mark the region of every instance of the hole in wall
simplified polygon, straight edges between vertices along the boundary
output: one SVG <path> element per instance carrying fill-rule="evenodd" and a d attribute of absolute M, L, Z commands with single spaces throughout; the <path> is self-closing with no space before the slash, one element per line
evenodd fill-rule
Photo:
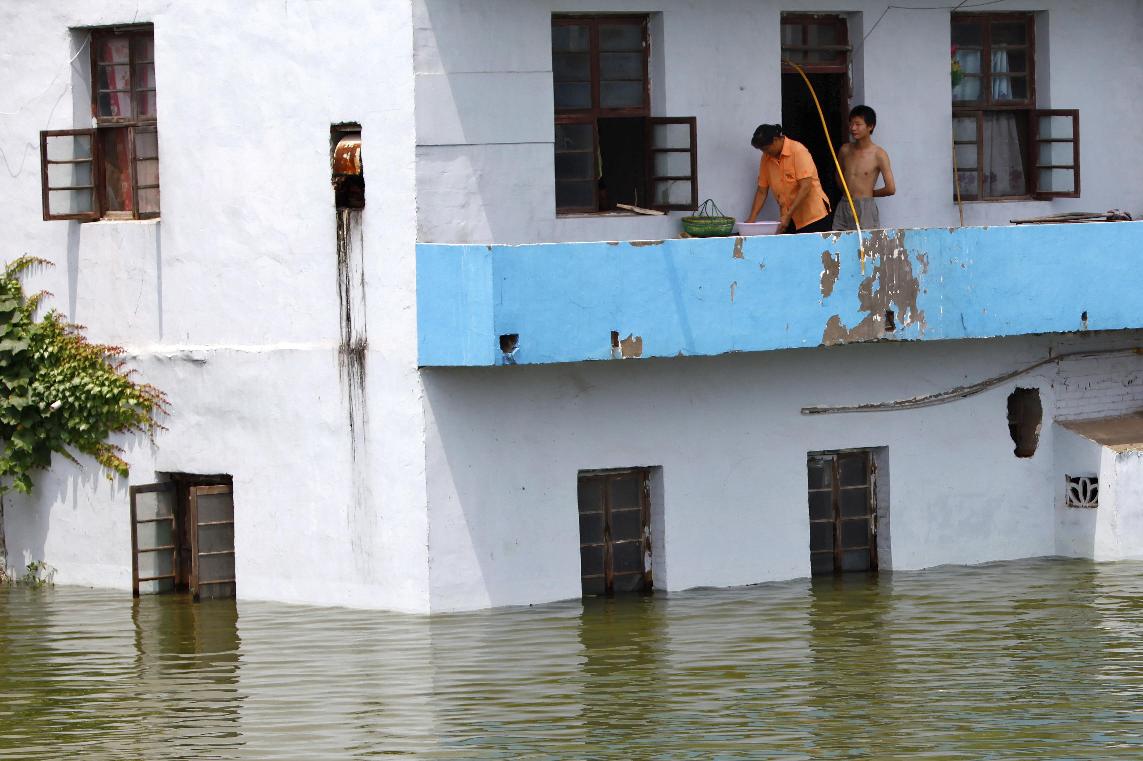
<path fill-rule="evenodd" d="M 362 209 L 365 205 L 365 187 L 361 149 L 361 126 L 356 123 L 339 123 L 331 126 L 331 158 L 332 180 L 335 196 L 335 206 L 339 209 Z"/>
<path fill-rule="evenodd" d="M 613 350 L 619 349 L 620 344 L 619 331 L 611 331 L 610 338 L 611 346 Z"/>
<path fill-rule="evenodd" d="M 1081 326 L 1083 330 L 1088 330 L 1088 313 L 1085 309 L 1081 314 Z"/>
<path fill-rule="evenodd" d="M 895 311 L 891 309 L 886 311 L 884 317 L 884 328 L 885 332 L 895 332 Z"/>
<path fill-rule="evenodd" d="M 519 340 L 518 334 L 504 334 L 499 337 L 499 344 L 501 352 L 505 354 L 511 354 L 517 349 Z"/>
<path fill-rule="evenodd" d="M 1008 424 L 1011 437 L 1016 446 L 1013 453 L 1019 458 L 1028 458 L 1033 456 L 1037 448 L 1043 414 L 1039 390 L 1035 388 L 1023 388 L 1017 387 L 1008 398 Z"/>

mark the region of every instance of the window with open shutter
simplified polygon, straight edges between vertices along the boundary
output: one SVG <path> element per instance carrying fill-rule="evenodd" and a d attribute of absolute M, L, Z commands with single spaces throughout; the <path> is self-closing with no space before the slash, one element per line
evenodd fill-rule
<path fill-rule="evenodd" d="M 1032 124 L 1028 131 L 1033 135 L 1032 148 L 1033 178 L 1036 198 L 1064 197 L 1080 197 L 1080 185 L 1079 110 L 1035 110 L 1031 114 Z"/>
<path fill-rule="evenodd" d="M 150 25 L 91 30 L 91 103 L 92 129 L 40 132 L 43 212 L 44 220 L 146 219 L 159 217 L 159 192 L 157 106 L 153 30 Z"/>
<path fill-rule="evenodd" d="M 653 117 L 647 119 L 647 135 L 646 142 L 648 151 L 649 207 L 664 210 L 694 210 L 698 205 L 697 168 L 697 121 L 695 117 Z"/>
<path fill-rule="evenodd" d="M 233 598 L 235 594 L 234 511 L 232 487 L 228 485 L 207 485 L 190 487 L 189 514 L 192 566 L 190 578 L 190 588 L 196 599 Z"/>
<path fill-rule="evenodd" d="M 177 512 L 177 497 L 173 482 L 165 482 L 130 487 L 133 593 L 137 596 L 142 593 L 157 593 L 174 591 L 178 585 L 179 567 Z"/>

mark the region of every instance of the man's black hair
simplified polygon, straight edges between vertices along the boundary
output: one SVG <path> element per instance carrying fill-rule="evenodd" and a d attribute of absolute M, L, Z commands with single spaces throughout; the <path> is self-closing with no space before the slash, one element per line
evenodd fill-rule
<path fill-rule="evenodd" d="M 849 120 L 860 116 L 872 132 L 876 125 L 876 113 L 873 108 L 866 105 L 858 105 L 852 109 L 849 115 Z"/>
<path fill-rule="evenodd" d="M 760 150 L 769 145 L 775 138 L 783 136 L 783 130 L 781 125 L 777 124 L 762 124 L 757 127 L 754 133 L 750 144 L 755 148 Z"/>

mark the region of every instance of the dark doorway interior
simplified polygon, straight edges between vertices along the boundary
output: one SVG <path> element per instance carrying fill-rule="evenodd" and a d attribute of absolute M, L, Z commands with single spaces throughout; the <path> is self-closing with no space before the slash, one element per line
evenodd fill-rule
<path fill-rule="evenodd" d="M 829 140 L 825 133 L 811 94 L 800 74 L 784 72 L 782 76 L 782 123 L 786 134 L 806 146 L 814 159 L 822 186 L 830 201 L 831 208 L 836 208 L 842 192 L 836 176 L 836 170 L 830 149 L 830 142 L 837 150 L 848 138 L 848 75 L 841 73 L 806 73 L 817 95 L 829 129 Z"/>
<path fill-rule="evenodd" d="M 646 120 L 640 116 L 619 118 L 599 118 L 598 123 L 598 134 L 601 168 L 599 188 L 599 207 L 601 211 L 614 209 L 617 203 L 646 206 L 650 203 L 646 190 Z"/>
<path fill-rule="evenodd" d="M 876 511 L 874 481 L 874 459 L 870 450 L 809 453 L 807 458 L 809 498 L 811 573 L 816 575 L 877 570 Z"/>

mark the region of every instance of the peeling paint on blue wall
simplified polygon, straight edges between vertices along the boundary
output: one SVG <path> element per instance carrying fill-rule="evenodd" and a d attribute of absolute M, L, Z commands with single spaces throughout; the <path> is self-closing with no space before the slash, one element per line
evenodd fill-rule
<path fill-rule="evenodd" d="M 514 364 L 707 355 L 744 351 L 763 351 L 876 340 L 938 340 L 1143 327 L 1143 222 L 944 229 L 881 230 L 864 233 L 865 262 L 859 260 L 856 232 L 739 238 L 681 239 L 649 242 L 532 244 L 509 246 L 417 244 L 419 359 L 421 366 L 502 365 L 499 336 L 519 335 Z M 612 333 L 642 337 L 640 352 L 613 352 Z"/>

